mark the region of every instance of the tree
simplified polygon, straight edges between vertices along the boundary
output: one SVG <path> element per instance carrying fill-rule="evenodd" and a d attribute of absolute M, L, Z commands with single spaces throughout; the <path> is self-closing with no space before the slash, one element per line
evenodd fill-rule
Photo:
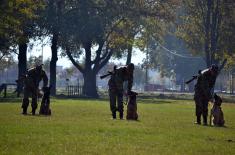
<path fill-rule="evenodd" d="M 183 0 L 183 4 L 182 8 L 183 12 L 182 18 L 182 22 L 179 27 L 179 36 L 184 39 L 190 49 L 193 53 L 198 55 L 202 54 L 205 58 L 206 63 L 208 67 L 212 64 L 219 64 L 225 57 L 225 53 L 233 53 L 234 51 L 233 44 L 230 43 L 234 41 L 234 31 L 232 25 L 234 25 L 234 20 L 230 17 L 234 17 L 234 8 L 235 2 L 231 0 L 187 0 Z M 231 37 L 229 42 L 226 41 L 229 35 Z"/>
<path fill-rule="evenodd" d="M 0 52 L 1 54 L 0 61 L 4 56 L 9 54 L 9 47 L 13 45 L 13 44 L 16 40 L 16 34 L 19 34 L 18 27 L 19 26 L 21 22 L 17 19 L 17 15 L 14 14 L 13 0 L 12 2 L 12 0 L 6 1 L 8 0 L 2 0 L 0 4 L 0 42 Z M 21 13 L 20 15 L 22 15 Z"/>
<path fill-rule="evenodd" d="M 129 21 L 135 21 L 135 23 L 139 23 L 133 28 L 138 28 L 141 30 L 145 22 L 149 20 L 141 20 L 143 23 L 137 22 L 141 18 L 146 18 L 152 16 L 151 21 L 157 20 L 155 22 L 156 24 L 159 18 L 165 14 L 169 14 L 164 9 L 166 2 L 157 3 L 157 1 L 151 1 L 151 2 L 142 0 L 134 1 L 124 1 L 116 0 L 112 1 L 106 0 L 101 1 L 91 0 L 87 1 L 81 1 L 83 2 L 74 1 L 69 5 L 65 8 L 71 8 L 65 11 L 63 22 L 62 39 L 62 47 L 67 54 L 69 58 L 72 62 L 83 75 L 84 79 L 84 94 L 88 96 L 94 97 L 98 96 L 96 88 L 96 75 L 99 71 L 108 61 L 113 54 L 119 52 L 120 52 L 121 47 L 116 45 L 121 45 L 121 40 L 127 36 L 133 40 L 133 35 L 121 35 L 127 27 Z M 84 54 L 84 63 L 78 63 L 75 58 L 80 58 Z M 162 8 L 163 11 L 159 11 L 158 8 Z M 94 47 L 97 47 L 94 52 Z M 145 26 L 145 33 L 147 29 Z"/>
<path fill-rule="evenodd" d="M 184 90 L 185 82 L 186 80 L 191 78 L 191 76 L 198 74 L 198 70 L 203 70 L 206 66 L 205 62 L 203 61 L 202 57 L 196 57 L 191 55 L 191 54 L 186 47 L 184 41 L 178 38 L 172 33 L 173 34 L 169 34 L 164 37 L 164 44 L 162 44 L 154 40 L 151 41 L 149 47 L 149 65 L 150 63 L 152 68 L 157 68 L 158 70 L 161 74 L 161 76 L 170 77 L 176 77 L 176 83 L 177 85 L 181 85 L 181 90 L 183 91 Z M 190 84 L 190 88 L 191 90 L 191 86 Z"/>
<path fill-rule="evenodd" d="M 43 34 L 47 36 L 49 35 L 51 39 L 51 52 L 52 54 L 50 64 L 50 79 L 51 91 L 51 95 L 56 95 L 56 66 L 58 59 L 58 55 L 59 39 L 60 35 L 59 31 L 61 23 L 62 14 L 64 9 L 65 1 L 63 0 L 49 0 L 51 1 L 46 1 L 45 8 L 41 13 L 40 15 L 40 19 L 38 23 L 41 29 L 45 31 L 45 34 Z"/>
<path fill-rule="evenodd" d="M 37 0 L 36 4 L 35 1 L 31 0 L 24 1 L 18 0 L 2 0 L 0 6 L 0 22 L 1 20 L 0 27 L 0 51 L 2 54 L 2 56 L 8 55 L 15 51 L 10 50 L 10 47 L 12 47 L 18 44 L 19 46 L 18 61 L 19 59 L 19 71 L 18 76 L 22 75 L 20 74 L 25 74 L 27 68 L 26 63 L 27 58 L 26 56 L 28 35 L 34 33 L 29 31 L 32 26 L 32 20 L 36 18 L 36 11 L 42 6 L 41 3 L 43 1 Z M 18 90 L 22 90 L 22 85 L 18 85 Z M 29 27 L 25 27 L 30 23 L 31 23 Z"/>
<path fill-rule="evenodd" d="M 88 96 L 92 97 L 96 97 L 98 96 L 96 88 L 96 75 L 100 69 L 107 63 L 112 54 L 113 49 L 107 48 L 103 51 L 103 47 L 105 43 L 105 32 L 109 24 L 116 25 L 111 23 L 116 21 L 113 20 L 115 16 L 111 18 L 107 18 L 108 14 L 113 15 L 109 12 L 110 10 L 107 6 L 103 8 L 103 4 L 99 4 L 94 1 L 88 0 L 90 1 L 83 1 L 76 5 L 79 6 L 71 10 L 66 14 L 65 23 L 67 25 L 65 30 L 62 34 L 64 39 L 66 39 L 62 47 L 66 52 L 69 58 L 72 62 L 83 75 L 84 79 L 84 84 L 83 93 Z M 83 52 L 85 53 L 84 64 L 78 63 L 75 60 L 73 56 L 79 56 Z M 92 50 L 92 46 L 99 46 L 95 53 Z M 77 54 L 72 52 L 78 50 L 80 51 Z M 107 44 L 106 47 L 110 45 Z M 108 3 L 105 5 L 109 5 Z"/>
<path fill-rule="evenodd" d="M 34 3 L 36 2 L 32 0 L 29 0 L 25 1 L 15 1 L 17 2 L 13 3 L 13 7 L 16 8 L 15 13 L 17 14 L 21 12 L 26 12 L 26 14 L 24 16 L 20 17 L 19 18 L 21 22 L 20 26 L 18 28 L 20 32 L 20 34 L 17 40 L 18 48 L 19 48 L 18 59 L 18 78 L 19 78 L 27 72 L 27 51 L 29 39 L 38 35 L 37 33 L 38 31 L 37 30 L 36 19 L 38 19 L 38 13 L 37 11 L 43 8 L 43 1 L 41 0 L 37 0 L 37 3 Z M 22 92 L 23 84 L 19 82 L 18 84 L 17 82 L 17 86 L 18 96 L 20 91 L 21 92 Z"/>

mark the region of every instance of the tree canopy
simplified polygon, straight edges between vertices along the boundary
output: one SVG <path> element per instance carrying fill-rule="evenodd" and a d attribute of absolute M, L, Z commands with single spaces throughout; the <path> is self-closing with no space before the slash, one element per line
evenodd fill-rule
<path fill-rule="evenodd" d="M 222 60 L 228 55 L 233 55 L 234 51 L 234 17 L 235 16 L 234 11 L 235 2 L 232 0 L 188 0 L 183 0 L 182 11 L 182 20 L 179 26 L 178 32 L 179 36 L 184 39 L 188 46 L 191 50 L 193 54 L 198 55 L 202 55 L 205 59 L 207 66 L 209 66 L 214 63 L 215 64 L 221 63 Z"/>
<path fill-rule="evenodd" d="M 123 51 L 133 45 L 137 35 L 138 35 L 138 39 L 141 44 L 137 43 L 136 45 L 143 48 L 146 42 L 144 38 L 148 37 L 150 33 L 154 37 L 158 38 L 163 34 L 161 31 L 164 27 L 166 23 L 173 19 L 173 11 L 171 6 L 172 4 L 176 5 L 175 1 L 167 1 L 163 2 L 138 0 L 132 1 L 124 1 L 116 0 L 112 1 L 106 0 L 89 0 L 85 1 L 69 1 L 65 4 L 62 15 L 60 32 L 61 34 L 61 46 L 71 61 L 84 76 L 84 88 L 85 94 L 91 95 L 96 95 L 97 92 L 89 92 L 96 84 L 95 79 L 89 79 L 94 78 L 99 71 L 108 61 L 113 55 L 121 56 Z M 77 59 L 83 57 L 85 61 L 77 61 Z M 92 85 L 92 81 L 94 81 Z"/>
<path fill-rule="evenodd" d="M 32 19 L 36 18 L 36 11 L 40 5 L 41 4 L 35 4 L 37 3 L 33 0 L 24 0 L 26 1 L 18 0 L 2 0 L 0 4 L 0 53 L 1 51 L 2 55 L 6 55 L 9 54 L 9 48 L 14 45 L 19 41 L 19 39 L 23 34 L 22 28 L 25 23 Z"/>

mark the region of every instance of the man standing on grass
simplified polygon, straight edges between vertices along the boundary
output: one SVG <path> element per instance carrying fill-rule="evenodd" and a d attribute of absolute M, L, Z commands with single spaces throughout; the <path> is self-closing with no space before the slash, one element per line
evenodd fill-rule
<path fill-rule="evenodd" d="M 129 65 L 122 67 L 116 69 L 115 67 L 114 70 L 111 75 L 111 77 L 108 83 L 109 87 L 110 108 L 111 110 L 113 119 L 116 119 L 116 111 L 120 111 L 119 112 L 120 119 L 123 119 L 123 113 L 124 109 L 123 104 L 123 85 L 126 80 L 128 83 L 127 87 L 127 91 L 130 92 L 132 88 L 133 80 L 134 63 L 130 63 Z M 116 104 L 116 100 L 117 102 L 117 107 Z"/>
<path fill-rule="evenodd" d="M 213 90 L 216 80 L 216 78 L 219 72 L 219 69 L 217 65 L 212 65 L 211 67 L 199 73 L 198 77 L 197 78 L 197 82 L 195 86 L 195 92 L 194 97 L 196 108 L 196 113 L 197 121 L 194 123 L 199 124 L 201 124 L 201 114 L 203 117 L 203 125 L 207 125 L 208 107 L 208 102 L 213 99 Z"/>
<path fill-rule="evenodd" d="M 24 82 L 24 95 L 22 103 L 23 112 L 21 113 L 25 115 L 27 114 L 27 110 L 29 103 L 29 97 L 31 94 L 32 98 L 32 105 L 31 103 L 32 111 L 32 115 L 35 115 L 35 112 L 37 108 L 37 101 L 39 90 L 39 84 L 42 79 L 43 81 L 43 87 L 47 87 L 48 83 L 48 78 L 45 72 L 42 68 L 42 65 L 39 65 L 29 70 L 28 71 L 25 77 Z"/>

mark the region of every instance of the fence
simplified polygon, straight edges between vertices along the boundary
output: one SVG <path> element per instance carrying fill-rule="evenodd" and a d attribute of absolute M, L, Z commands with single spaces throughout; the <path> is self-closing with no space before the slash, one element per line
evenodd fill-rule
<path fill-rule="evenodd" d="M 67 96 L 69 97 L 78 96 L 82 95 L 82 90 L 83 92 L 82 87 L 83 86 L 77 86 L 79 85 L 75 86 L 77 85 L 68 85 L 66 88 Z"/>
<path fill-rule="evenodd" d="M 16 84 L 14 83 L 4 83 L 0 85 L 0 94 L 1 94 L 3 90 L 3 97 L 6 98 L 7 96 L 7 91 L 9 94 L 8 90 L 12 91 L 11 94 L 15 94 L 14 93 L 16 90 Z"/>

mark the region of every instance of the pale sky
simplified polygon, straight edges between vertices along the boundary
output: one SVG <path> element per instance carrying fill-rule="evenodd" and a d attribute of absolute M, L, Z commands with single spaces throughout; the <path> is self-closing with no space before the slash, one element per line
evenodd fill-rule
<path fill-rule="evenodd" d="M 43 54 L 43 60 L 45 60 L 49 58 L 51 58 L 51 49 L 49 44 L 44 45 L 42 49 L 42 43 L 38 41 L 36 42 L 31 41 L 35 44 L 34 45 L 29 51 L 27 55 L 28 59 L 31 56 L 39 56 Z M 145 58 L 145 54 L 137 49 L 134 49 L 132 60 L 133 63 L 135 64 L 142 63 L 143 58 Z M 58 57 L 57 66 L 63 66 L 63 68 L 66 68 L 71 66 L 72 64 L 70 60 L 66 57 L 61 57 L 59 51 Z M 124 59 L 118 60 L 117 59 L 115 60 L 111 59 L 110 61 L 118 63 L 121 63 L 125 64 L 125 57 Z"/>

